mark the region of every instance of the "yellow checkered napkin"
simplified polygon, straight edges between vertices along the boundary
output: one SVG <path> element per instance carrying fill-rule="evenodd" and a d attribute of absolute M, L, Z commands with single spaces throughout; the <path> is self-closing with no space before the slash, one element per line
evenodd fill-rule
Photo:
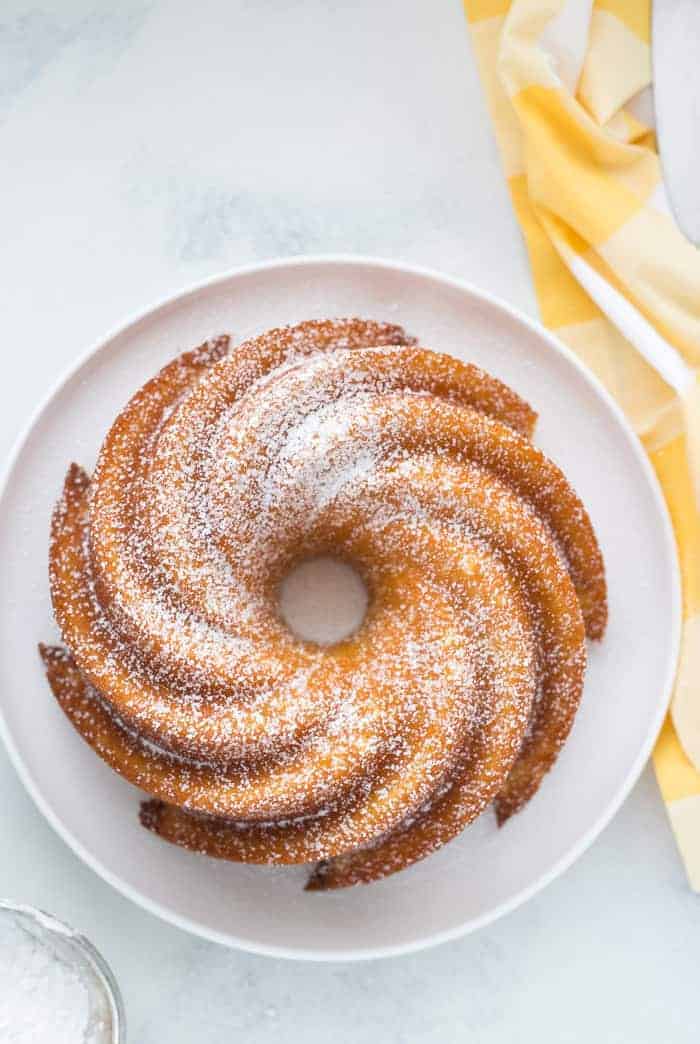
<path fill-rule="evenodd" d="M 670 214 L 655 143 L 651 97 L 650 0 L 464 0 L 473 46 L 492 116 L 515 211 L 526 241 L 542 320 L 592 369 L 620 403 L 645 446 L 663 488 L 675 528 L 683 580 L 683 647 L 671 710 L 653 755 L 656 773 L 692 887 L 700 892 L 700 250 L 684 239 Z"/>

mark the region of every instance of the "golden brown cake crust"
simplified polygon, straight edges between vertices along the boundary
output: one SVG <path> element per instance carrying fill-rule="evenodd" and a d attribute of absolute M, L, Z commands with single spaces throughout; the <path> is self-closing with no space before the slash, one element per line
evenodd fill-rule
<path fill-rule="evenodd" d="M 314 321 L 267 333 L 232 349 L 224 336 L 176 358 L 135 395 L 110 428 L 92 478 L 72 464 L 52 524 L 50 575 L 53 607 L 68 650 L 41 647 L 49 681 L 62 709 L 82 736 L 116 771 L 154 797 L 141 814 L 144 824 L 164 838 L 194 850 L 241 862 L 319 864 L 307 887 L 317 890 L 370 881 L 402 869 L 455 836 L 492 801 L 502 823 L 533 795 L 567 737 L 582 691 L 586 637 L 602 637 L 607 613 L 603 562 L 588 516 L 560 470 L 529 442 L 536 415 L 514 392 L 478 368 L 420 347 L 396 325 L 353 319 Z M 300 559 L 329 553 L 356 564 L 371 591 L 367 617 L 357 634 L 327 649 L 294 638 L 279 618 L 275 594 L 281 577 Z"/>

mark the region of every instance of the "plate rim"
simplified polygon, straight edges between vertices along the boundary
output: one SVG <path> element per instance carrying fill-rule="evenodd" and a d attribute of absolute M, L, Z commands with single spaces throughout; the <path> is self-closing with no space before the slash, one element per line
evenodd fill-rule
<path fill-rule="evenodd" d="M 682 615 L 682 587 L 677 545 L 669 511 L 658 479 L 648 457 L 620 406 L 601 382 L 562 341 L 540 323 L 506 301 L 468 281 L 426 266 L 361 254 L 336 252 L 292 255 L 234 267 L 174 291 L 139 309 L 90 344 L 61 374 L 32 411 L 16 437 L 6 457 L 0 475 L 0 513 L 22 451 L 42 417 L 73 377 L 96 355 L 132 327 L 189 298 L 236 278 L 276 269 L 311 267 L 315 265 L 373 267 L 430 280 L 464 293 L 498 311 L 539 337 L 550 350 L 570 363 L 615 418 L 643 472 L 654 501 L 671 568 L 672 616 L 669 627 L 670 651 L 662 692 L 639 752 L 614 796 L 592 825 L 563 856 L 525 888 L 482 915 L 407 943 L 346 949 L 339 947 L 328 949 L 274 945 L 210 928 L 141 893 L 102 863 L 75 836 L 48 804 L 16 745 L 0 703 L 0 737 L 23 786 L 52 829 L 85 864 L 115 890 L 141 908 L 191 935 L 258 955 L 311 962 L 360 961 L 408 955 L 463 937 L 497 920 L 521 906 L 572 866 L 614 818 L 642 773 L 661 728 L 671 700 L 680 654 Z"/>

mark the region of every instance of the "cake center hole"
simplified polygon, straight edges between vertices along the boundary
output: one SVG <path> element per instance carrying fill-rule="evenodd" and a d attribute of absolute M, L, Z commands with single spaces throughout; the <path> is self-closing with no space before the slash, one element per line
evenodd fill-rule
<path fill-rule="evenodd" d="M 325 646 L 341 641 L 356 632 L 363 621 L 368 606 L 368 592 L 364 581 L 355 569 L 343 561 L 327 556 L 304 560 L 283 579 L 279 591 L 279 607 L 282 618 L 292 632 L 299 638 Z"/>

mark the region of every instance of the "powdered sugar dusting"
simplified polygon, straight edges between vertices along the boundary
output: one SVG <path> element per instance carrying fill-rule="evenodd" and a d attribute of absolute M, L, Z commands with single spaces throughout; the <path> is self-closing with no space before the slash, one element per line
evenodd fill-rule
<path fill-rule="evenodd" d="M 361 320 L 332 320 L 271 332 L 231 351 L 222 337 L 166 366 L 126 407 L 107 436 L 93 480 L 73 468 L 54 520 L 51 561 L 53 606 L 73 658 L 48 657 L 49 676 L 62 706 L 84 736 L 113 767 L 169 805 L 147 815 L 148 825 L 182 844 L 250 861 L 297 862 L 343 855 L 344 883 L 390 871 L 442 844 L 501 791 L 501 810 L 508 815 L 533 793 L 567 735 L 580 694 L 585 656 L 582 610 L 600 626 L 606 605 L 602 564 L 586 513 L 561 473 L 528 442 L 533 413 L 513 392 L 475 368 L 419 348 L 396 326 Z M 367 614 L 358 631 L 328 646 L 298 639 L 285 624 L 278 609 L 278 586 L 298 562 L 328 554 L 358 568 L 370 594 Z"/>

